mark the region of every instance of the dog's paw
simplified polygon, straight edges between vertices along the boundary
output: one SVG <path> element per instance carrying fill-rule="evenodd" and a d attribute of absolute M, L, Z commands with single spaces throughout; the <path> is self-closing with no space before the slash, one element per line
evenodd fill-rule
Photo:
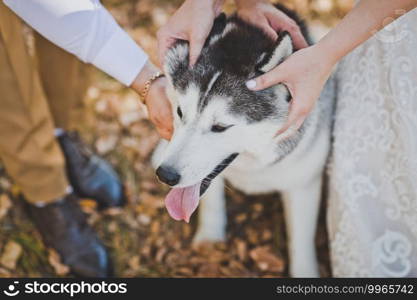
<path fill-rule="evenodd" d="M 195 245 L 202 243 L 209 242 L 213 243 L 216 242 L 224 242 L 226 238 L 226 235 L 224 231 L 218 230 L 219 231 L 211 230 L 197 230 L 196 234 L 194 235 L 193 242 L 191 242 Z"/>

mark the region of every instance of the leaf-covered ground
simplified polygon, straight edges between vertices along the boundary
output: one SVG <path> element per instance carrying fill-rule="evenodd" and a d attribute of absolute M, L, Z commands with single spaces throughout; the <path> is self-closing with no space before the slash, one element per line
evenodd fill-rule
<path fill-rule="evenodd" d="M 194 246 L 190 244 L 196 227 L 196 215 L 189 224 L 172 220 L 164 208 L 164 197 L 169 190 L 157 182 L 150 161 L 151 153 L 159 139 L 150 122 L 146 118 L 146 113 L 135 94 L 101 73 L 95 72 L 86 99 L 86 116 L 80 130 L 84 138 L 119 171 L 125 183 L 129 198 L 128 204 L 123 209 L 111 209 L 101 212 L 97 211 L 94 202 L 88 199 L 81 201 L 82 208 L 89 216 L 89 220 L 107 246 L 114 261 L 116 276 L 129 277 L 273 277 L 288 276 L 287 241 L 282 207 L 278 194 L 259 197 L 246 196 L 229 186 L 227 190 L 227 211 L 228 215 L 227 242 Z M 0 166 L 0 277 L 21 276 L 70 276 L 68 268 L 60 263 L 59 256 L 53 251 L 46 249 L 25 211 L 25 204 L 18 189 Z M 157 28 L 163 24 L 181 1 L 155 0 L 130 1 L 109 0 L 103 1 L 120 23 L 149 53 L 156 53 L 155 35 Z M 298 11 L 307 18 L 320 35 L 351 7 L 352 0 L 300 0 L 291 2 L 297 4 Z M 322 276 L 331 276 L 325 226 L 325 212 L 323 203 L 316 240 Z M 234 9 L 228 4 L 229 11 Z"/>

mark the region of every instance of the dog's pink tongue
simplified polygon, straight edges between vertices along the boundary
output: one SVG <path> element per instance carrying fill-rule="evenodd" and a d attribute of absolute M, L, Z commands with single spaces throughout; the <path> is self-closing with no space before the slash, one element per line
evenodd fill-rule
<path fill-rule="evenodd" d="M 178 221 L 183 220 L 188 223 L 191 216 L 198 206 L 199 200 L 200 187 L 201 183 L 188 187 L 184 188 L 176 188 L 172 189 L 166 197 L 165 202 L 166 207 L 169 213 L 172 218 Z"/>

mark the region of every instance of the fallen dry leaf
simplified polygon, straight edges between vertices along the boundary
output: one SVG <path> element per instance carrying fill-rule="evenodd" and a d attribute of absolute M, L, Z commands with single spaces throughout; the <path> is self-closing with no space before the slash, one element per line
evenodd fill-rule
<path fill-rule="evenodd" d="M 95 210 L 97 209 L 97 202 L 91 199 L 81 199 L 81 201 L 79 201 L 80 206 L 82 210 L 86 213 L 90 213 Z"/>
<path fill-rule="evenodd" d="M 48 249 L 49 257 L 48 255 L 48 260 L 50 264 L 53 268 L 56 274 L 60 276 L 63 276 L 68 274 L 70 270 L 70 268 L 62 263 L 59 255 L 56 251 L 52 249 Z"/>
<path fill-rule="evenodd" d="M 139 121 L 142 117 L 142 115 L 137 111 L 132 111 L 123 113 L 119 116 L 119 120 L 121 124 L 125 127 L 127 127 L 133 123 Z"/>
<path fill-rule="evenodd" d="M 155 256 L 155 261 L 159 263 L 161 263 L 168 250 L 166 247 L 163 247 L 159 249 L 158 250 Z"/>
<path fill-rule="evenodd" d="M 139 214 L 137 218 L 138 222 L 142 225 L 146 226 L 150 224 L 151 220 L 150 216 L 149 216 L 145 214 Z"/>
<path fill-rule="evenodd" d="M 204 264 L 200 267 L 199 272 L 200 276 L 205 277 L 219 277 L 221 274 L 221 267 L 219 264 L 210 262 L 205 264 Z"/>
<path fill-rule="evenodd" d="M 104 213 L 105 215 L 112 216 L 117 216 L 122 214 L 123 212 L 121 208 L 117 207 L 111 207 L 107 209 L 106 209 Z"/>
<path fill-rule="evenodd" d="M 103 155 L 113 150 L 115 147 L 118 141 L 118 139 L 117 135 L 111 135 L 107 136 L 103 136 L 98 139 L 95 144 L 95 148 L 96 148 L 98 153 L 102 155 Z"/>
<path fill-rule="evenodd" d="M 149 135 L 145 138 L 141 138 L 141 139 L 137 141 L 137 150 L 141 156 L 141 157 L 146 158 L 150 156 L 157 144 L 160 140 L 159 136 L 155 134 L 151 134 L 153 135 Z"/>
<path fill-rule="evenodd" d="M 243 213 L 240 214 L 235 217 L 235 219 L 237 223 L 241 223 L 245 221 L 246 221 L 247 217 L 247 214 Z"/>
<path fill-rule="evenodd" d="M 131 271 L 136 272 L 139 270 L 140 266 L 140 257 L 136 255 L 132 257 L 131 257 L 128 262 L 129 268 L 130 266 Z"/>
<path fill-rule="evenodd" d="M 14 184 L 11 188 L 10 191 L 13 196 L 18 197 L 20 195 L 21 191 L 20 187 L 18 185 Z"/>
<path fill-rule="evenodd" d="M 140 198 L 141 204 L 148 206 L 148 207 L 156 209 L 165 207 L 165 202 L 163 197 L 161 196 L 156 196 L 146 192 L 142 192 L 144 193 L 140 193 Z"/>
<path fill-rule="evenodd" d="M 111 221 L 108 225 L 107 227 L 109 232 L 112 233 L 116 233 L 118 229 L 118 225 L 115 221 Z"/>
<path fill-rule="evenodd" d="M 0 180 L 0 188 L 2 188 L 4 190 L 8 190 L 10 189 L 12 185 L 8 179 L 6 178 L 1 177 Z"/>
<path fill-rule="evenodd" d="M 12 277 L 10 272 L 6 269 L 4 268 L 0 268 L 0 278 Z"/>
<path fill-rule="evenodd" d="M 0 263 L 5 267 L 13 271 L 16 267 L 17 262 L 20 257 L 22 253 L 22 247 L 17 242 L 13 241 L 8 241 L 4 248 L 3 252 L 0 259 Z"/>
<path fill-rule="evenodd" d="M 258 236 L 259 232 L 253 228 L 250 227 L 246 229 L 246 231 L 247 237 L 249 242 L 254 245 L 258 245 L 259 243 L 259 238 Z"/>
<path fill-rule="evenodd" d="M 263 271 L 278 272 L 282 272 L 284 268 L 284 263 L 282 259 L 271 253 L 271 250 L 267 247 L 258 247 L 250 251 L 249 255 L 254 261 L 257 265 L 259 269 Z"/>
<path fill-rule="evenodd" d="M 245 261 L 247 256 L 247 244 L 243 241 L 239 239 L 236 239 L 235 242 L 237 252 L 238 256 L 241 261 Z"/>
<path fill-rule="evenodd" d="M 189 277 L 193 275 L 193 273 L 192 269 L 188 267 L 189 268 L 185 267 L 181 267 L 176 270 L 178 274 L 178 275 L 186 277 Z"/>
<path fill-rule="evenodd" d="M 7 194 L 4 194 L 0 195 L 0 220 L 5 216 L 6 216 L 9 210 L 12 205 L 12 204 L 8 195 Z"/>

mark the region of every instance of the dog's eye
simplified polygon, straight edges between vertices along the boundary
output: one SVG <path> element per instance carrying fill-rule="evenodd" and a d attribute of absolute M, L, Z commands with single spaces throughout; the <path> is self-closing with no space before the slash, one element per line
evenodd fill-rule
<path fill-rule="evenodd" d="M 234 125 L 225 126 L 227 125 L 217 124 L 216 124 L 211 127 L 211 131 L 214 132 L 218 133 L 223 132 L 229 128 L 233 126 Z"/>
<path fill-rule="evenodd" d="M 178 116 L 182 119 L 183 115 L 181 108 L 178 106 L 177 111 Z"/>

